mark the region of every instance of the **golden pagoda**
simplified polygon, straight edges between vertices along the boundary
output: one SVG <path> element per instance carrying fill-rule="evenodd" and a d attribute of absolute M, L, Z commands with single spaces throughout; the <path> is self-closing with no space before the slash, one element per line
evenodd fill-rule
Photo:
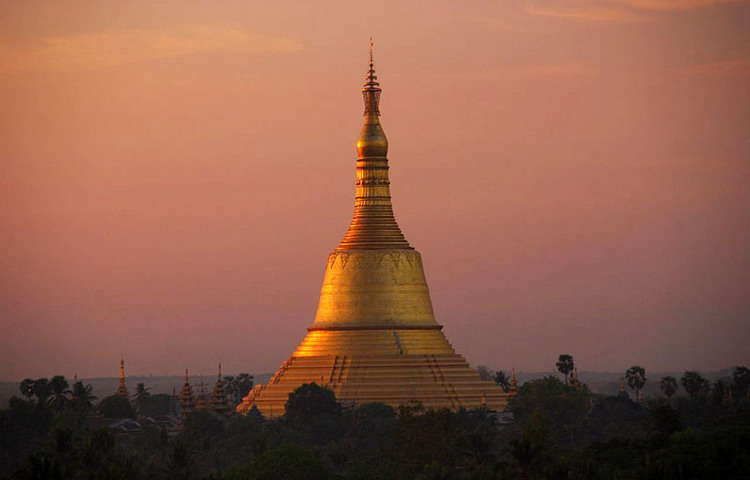
<path fill-rule="evenodd" d="M 452 348 L 435 319 L 420 255 L 406 240 L 394 217 L 391 200 L 387 154 L 388 142 L 380 122 L 379 102 L 381 91 L 374 68 L 371 42 L 369 70 L 362 91 L 364 102 L 364 122 L 357 141 L 356 182 L 354 216 L 344 238 L 328 257 L 315 320 L 299 346 L 265 385 L 256 385 L 236 408 L 239 413 L 247 413 L 255 405 L 267 418 L 283 415 L 288 395 L 302 384 L 314 382 L 330 388 L 341 402 L 351 404 L 379 402 L 396 407 L 418 403 L 425 408 L 447 408 L 452 409 L 485 407 L 495 411 L 504 409 L 512 393 L 506 393 L 493 382 L 480 379 L 479 374 Z"/>
<path fill-rule="evenodd" d="M 129 400 L 129 395 L 126 384 L 126 378 L 125 371 L 124 358 L 121 357 L 120 365 L 119 378 L 119 382 L 118 387 L 116 391 L 116 395 L 122 396 Z"/>
<path fill-rule="evenodd" d="M 210 402 L 211 410 L 221 414 L 227 413 L 229 409 L 224 389 L 225 385 L 222 378 L 221 363 L 219 363 L 218 372 L 218 378 L 211 394 Z"/>
<path fill-rule="evenodd" d="M 201 376 L 201 380 L 197 387 L 197 394 L 195 398 L 194 409 L 196 411 L 201 411 L 209 409 L 209 400 L 205 385 Z"/>
<path fill-rule="evenodd" d="M 192 412 L 194 411 L 195 406 L 193 397 L 192 388 L 189 382 L 189 378 L 188 369 L 185 369 L 185 382 L 181 390 L 179 398 L 180 412 L 181 416 L 185 418 Z"/>

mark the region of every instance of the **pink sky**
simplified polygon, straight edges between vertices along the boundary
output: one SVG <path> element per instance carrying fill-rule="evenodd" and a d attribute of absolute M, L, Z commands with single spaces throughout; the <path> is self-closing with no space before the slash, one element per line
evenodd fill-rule
<path fill-rule="evenodd" d="M 621 370 L 638 363 L 648 370 L 715 369 L 750 362 L 750 87 L 750 2 L 697 0 L 543 0 L 488 2 L 175 2 L 3 2 L 0 6 L 0 156 L 2 163 L 0 286 L 0 380 L 45 375 L 113 376 L 122 352 L 132 374 L 211 373 L 220 360 L 228 371 L 269 372 L 288 356 L 313 320 L 326 257 L 347 228 L 353 204 L 354 143 L 361 121 L 360 87 L 365 73 L 368 37 L 375 35 L 377 68 L 383 88 L 382 119 L 389 141 L 395 212 L 408 241 L 422 253 L 437 317 L 454 346 L 472 363 L 507 369 L 550 370 L 558 353 L 571 353 L 583 370 Z"/>

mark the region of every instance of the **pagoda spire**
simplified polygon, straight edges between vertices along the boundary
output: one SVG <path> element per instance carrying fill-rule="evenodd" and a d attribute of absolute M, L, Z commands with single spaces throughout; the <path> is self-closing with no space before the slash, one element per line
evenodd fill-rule
<path fill-rule="evenodd" d="M 129 396 L 126 384 L 126 377 L 125 370 L 124 357 L 121 356 L 119 371 L 119 382 L 118 387 L 116 391 L 116 394 L 124 397 L 129 399 Z"/>
<path fill-rule="evenodd" d="M 185 382 L 181 390 L 179 400 L 181 417 L 185 418 L 193 411 L 195 406 L 194 403 L 192 388 L 189 382 L 189 375 L 187 367 L 185 370 Z"/>
<path fill-rule="evenodd" d="M 224 387 L 226 387 L 222 378 L 221 363 L 219 363 L 218 372 L 218 378 L 211 395 L 210 403 L 211 409 L 219 413 L 224 414 L 228 412 L 229 408 L 227 401 Z"/>
<path fill-rule="evenodd" d="M 512 370 L 511 380 L 510 383 L 510 387 L 509 391 L 513 394 L 516 394 L 518 390 L 518 382 L 515 369 L 514 367 Z"/>
<path fill-rule="evenodd" d="M 369 249 L 411 249 L 396 221 L 393 213 L 390 190 L 389 171 L 387 156 L 388 142 L 380 121 L 379 101 L 382 90 L 375 70 L 373 52 L 374 44 L 370 38 L 370 48 L 369 67 L 365 82 L 361 89 L 364 103 L 364 121 L 356 145 L 358 156 L 356 164 L 356 183 L 354 215 L 348 230 L 336 250 Z"/>

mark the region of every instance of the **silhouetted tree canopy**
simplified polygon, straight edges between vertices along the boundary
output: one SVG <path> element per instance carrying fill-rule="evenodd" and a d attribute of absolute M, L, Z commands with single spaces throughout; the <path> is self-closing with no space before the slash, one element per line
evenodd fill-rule
<path fill-rule="evenodd" d="M 322 387 L 315 383 L 303 384 L 290 394 L 286 403 L 286 417 L 292 420 L 308 420 L 320 415 L 337 415 L 341 412 L 341 407 L 337 401 L 335 395 L 332 390 Z"/>
<path fill-rule="evenodd" d="M 625 376 L 628 386 L 636 392 L 636 400 L 640 400 L 640 392 L 643 388 L 647 380 L 644 367 L 638 366 L 632 366 L 626 371 Z"/>
<path fill-rule="evenodd" d="M 690 397 L 696 399 L 704 397 L 709 393 L 710 387 L 709 381 L 695 371 L 686 371 L 681 379 L 681 384 Z"/>
<path fill-rule="evenodd" d="M 678 386 L 676 378 L 672 376 L 666 376 L 661 379 L 660 384 L 660 388 L 663 393 L 666 397 L 670 398 L 677 392 Z"/>
<path fill-rule="evenodd" d="M 296 445 L 283 445 L 268 450 L 253 460 L 249 466 L 239 470 L 231 478 L 237 480 L 324 480 L 333 478 L 319 458 L 308 450 Z"/>
<path fill-rule="evenodd" d="M 503 370 L 496 370 L 495 374 L 493 379 L 497 385 L 501 386 L 505 392 L 508 392 L 510 388 L 510 380 Z"/>
<path fill-rule="evenodd" d="M 146 416 L 151 416 L 166 415 L 172 413 L 172 397 L 167 394 L 149 394 L 141 399 L 139 403 L 139 414 Z"/>
<path fill-rule="evenodd" d="M 733 369 L 732 378 L 734 386 L 734 397 L 740 398 L 748 396 L 748 392 L 750 391 L 750 370 L 746 367 L 742 366 L 738 366 Z"/>
<path fill-rule="evenodd" d="M 569 375 L 573 371 L 575 367 L 573 357 L 568 354 L 561 354 L 556 362 L 556 366 L 558 370 L 564 375 L 565 379 L 565 383 L 568 384 L 569 380 Z"/>
<path fill-rule="evenodd" d="M 104 398 L 97 407 L 98 411 L 106 418 L 110 418 L 114 419 L 119 418 L 135 418 L 135 413 L 131 404 L 125 397 L 116 394 Z"/>

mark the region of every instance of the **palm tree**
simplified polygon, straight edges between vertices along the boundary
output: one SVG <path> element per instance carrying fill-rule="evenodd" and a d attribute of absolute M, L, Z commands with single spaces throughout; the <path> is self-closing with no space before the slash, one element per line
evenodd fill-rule
<path fill-rule="evenodd" d="M 238 404 L 237 397 L 237 387 L 236 382 L 234 376 L 229 375 L 223 377 L 224 384 L 225 388 L 225 392 L 227 399 L 231 402 L 233 407 L 237 402 Z"/>
<path fill-rule="evenodd" d="M 23 396 L 27 398 L 28 401 L 30 401 L 34 395 L 34 391 L 33 386 L 35 381 L 29 378 L 27 378 L 21 381 L 19 385 L 19 389 Z"/>
<path fill-rule="evenodd" d="M 138 383 L 136 389 L 134 396 L 135 403 L 138 411 L 140 412 L 146 399 L 150 396 L 149 388 L 143 383 Z"/>
<path fill-rule="evenodd" d="M 696 399 L 701 398 L 707 395 L 710 389 L 710 384 L 708 380 L 703 377 L 696 371 L 686 371 L 680 381 L 683 387 L 690 396 L 691 398 Z"/>
<path fill-rule="evenodd" d="M 497 370 L 494 376 L 494 380 L 496 384 L 502 387 L 505 392 L 508 392 L 510 388 L 510 381 L 506 374 L 501 370 Z"/>
<path fill-rule="evenodd" d="M 72 405 L 73 409 L 79 412 L 88 412 L 93 406 L 93 402 L 98 398 L 92 394 L 93 389 L 91 384 L 85 385 L 80 381 L 74 383 L 72 391 Z"/>
<path fill-rule="evenodd" d="M 626 372 L 625 377 L 629 387 L 635 391 L 636 395 L 636 400 L 640 402 L 640 393 L 646 382 L 645 369 L 639 366 L 631 366 Z"/>
<path fill-rule="evenodd" d="M 239 397 L 239 401 L 247 395 L 249 391 L 253 388 L 254 381 L 254 377 L 246 373 L 240 373 L 235 380 L 236 381 L 237 395 Z"/>
<path fill-rule="evenodd" d="M 671 376 L 666 376 L 661 379 L 660 384 L 660 389 L 669 400 L 675 394 L 678 389 L 678 384 L 676 378 Z"/>
<path fill-rule="evenodd" d="M 480 377 L 480 379 L 485 380 L 492 380 L 493 378 L 493 373 L 487 366 L 483 365 L 479 365 L 476 369 Z"/>
<path fill-rule="evenodd" d="M 730 391 L 730 386 L 726 383 L 720 379 L 713 384 L 711 391 L 712 402 L 717 405 L 722 405 L 729 401 L 728 395 Z"/>
<path fill-rule="evenodd" d="M 572 355 L 567 354 L 561 354 L 556 364 L 558 371 L 565 376 L 565 384 L 568 385 L 569 381 L 569 377 L 570 373 L 575 369 L 574 362 Z"/>
<path fill-rule="evenodd" d="M 37 405 L 40 407 L 46 407 L 49 397 L 51 394 L 51 387 L 48 378 L 40 378 L 33 381 L 32 388 L 33 393 L 37 400 Z"/>
<path fill-rule="evenodd" d="M 733 370 L 732 376 L 734 387 L 734 394 L 735 398 L 739 399 L 746 396 L 750 389 L 750 369 L 744 366 L 736 366 Z"/>
<path fill-rule="evenodd" d="M 51 391 L 51 395 L 49 399 L 49 403 L 52 408 L 57 411 L 61 411 L 71 399 L 67 396 L 72 393 L 69 389 L 69 385 L 64 376 L 57 375 L 50 380 L 49 384 Z"/>

